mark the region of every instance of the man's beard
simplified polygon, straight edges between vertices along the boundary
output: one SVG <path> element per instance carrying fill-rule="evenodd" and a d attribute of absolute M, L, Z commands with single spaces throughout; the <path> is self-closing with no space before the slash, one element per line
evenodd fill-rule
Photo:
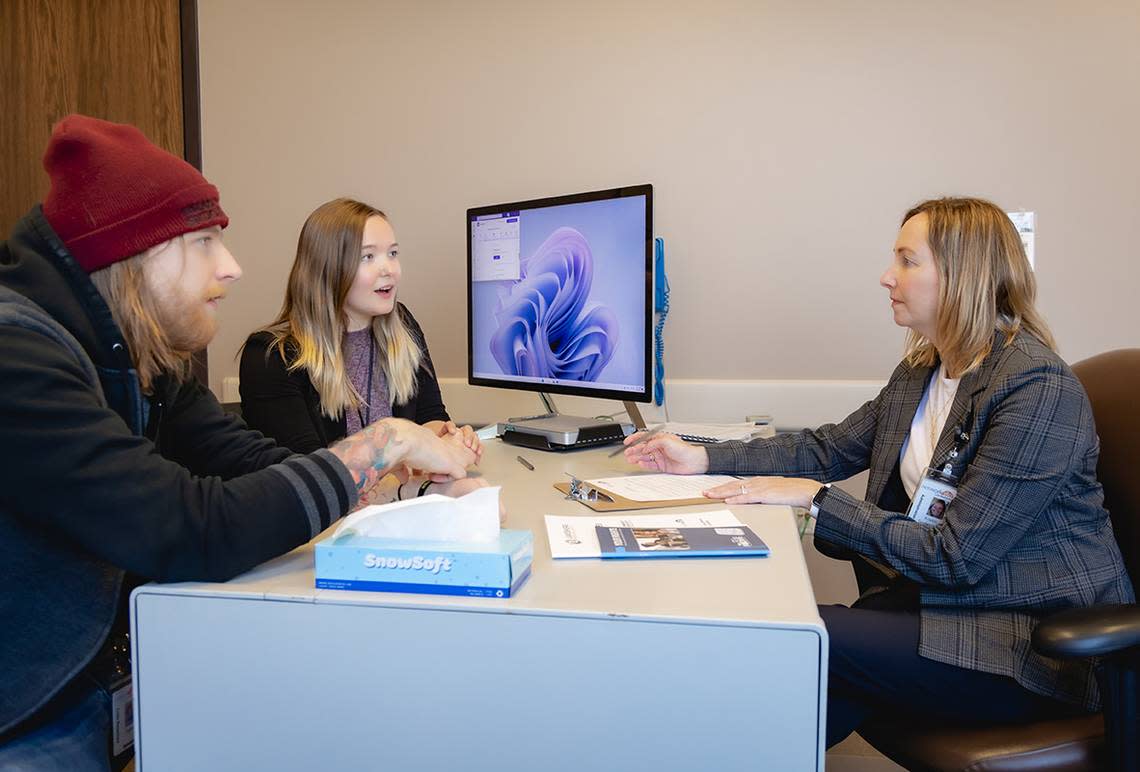
<path fill-rule="evenodd" d="M 209 311 L 201 299 L 188 300 L 184 297 L 173 298 L 163 297 L 157 310 L 158 321 L 166 334 L 173 350 L 182 353 L 193 353 L 205 348 L 217 332 L 218 324 L 216 319 Z"/>

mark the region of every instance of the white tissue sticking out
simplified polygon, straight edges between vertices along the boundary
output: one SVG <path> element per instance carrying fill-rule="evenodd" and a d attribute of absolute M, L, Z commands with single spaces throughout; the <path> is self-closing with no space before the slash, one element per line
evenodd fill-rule
<path fill-rule="evenodd" d="M 499 536 L 499 486 L 479 488 L 457 499 L 435 494 L 413 499 L 366 507 L 345 518 L 334 533 L 334 539 L 355 535 L 364 537 L 422 541 L 439 541 L 469 543 L 481 543 L 495 541 Z"/>

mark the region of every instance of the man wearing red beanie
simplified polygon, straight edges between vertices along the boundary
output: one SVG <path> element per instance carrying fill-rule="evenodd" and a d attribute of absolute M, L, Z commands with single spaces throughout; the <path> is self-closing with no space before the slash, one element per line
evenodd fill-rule
<path fill-rule="evenodd" d="M 0 242 L 0 380 L 6 391 L 0 407 L 0 555 L 5 587 L 0 604 L 0 668 L 5 680 L 0 706 L 0 771 L 20 769 L 106 770 L 123 762 L 122 737 L 112 738 L 109 672 L 123 667 L 126 595 L 140 581 L 226 580 L 311 539 L 344 514 L 387 472 L 409 466 L 447 477 L 462 477 L 475 455 L 458 440 L 443 439 L 408 421 L 384 418 L 328 449 L 294 456 L 223 412 L 211 393 L 187 375 L 190 354 L 208 343 L 217 330 L 216 306 L 242 271 L 221 240 L 228 221 L 215 188 L 192 166 L 153 145 L 136 128 L 72 114 L 56 124 L 43 162 L 52 182 L 48 197 L 17 224 L 8 242 Z"/>

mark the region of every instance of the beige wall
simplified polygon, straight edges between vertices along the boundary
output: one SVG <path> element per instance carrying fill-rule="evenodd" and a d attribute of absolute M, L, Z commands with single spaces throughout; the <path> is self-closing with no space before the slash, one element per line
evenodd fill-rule
<path fill-rule="evenodd" d="M 644 182 L 656 185 L 656 234 L 665 238 L 674 307 L 667 326 L 667 372 L 674 378 L 755 379 L 884 379 L 898 358 L 902 341 L 876 279 L 886 264 L 900 213 L 921 197 L 974 193 L 1037 213 L 1040 302 L 1070 361 L 1110 347 L 1140 344 L 1137 255 L 1140 227 L 1140 4 L 1132 0 L 1093 2 L 645 2 L 397 2 L 334 0 L 199 0 L 205 169 L 232 218 L 228 239 L 246 274 L 225 305 L 223 333 L 209 351 L 212 387 L 236 373 L 235 352 L 247 333 L 276 314 L 302 219 L 318 204 L 337 195 L 354 195 L 389 211 L 401 245 L 405 273 L 400 295 L 422 322 L 442 376 L 465 375 L 465 213 L 469 206 Z"/>

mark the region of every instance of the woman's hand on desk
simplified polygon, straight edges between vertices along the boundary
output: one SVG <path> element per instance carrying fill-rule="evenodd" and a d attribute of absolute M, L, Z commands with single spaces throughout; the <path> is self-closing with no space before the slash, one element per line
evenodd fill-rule
<path fill-rule="evenodd" d="M 704 474 L 708 469 L 709 460 L 706 449 L 702 446 L 686 443 L 675 435 L 664 433 L 654 434 L 647 440 L 643 439 L 647 432 L 642 431 L 629 436 L 623 441 L 626 446 L 624 454 L 627 461 L 645 470 L 674 474 Z"/>
<path fill-rule="evenodd" d="M 717 486 L 704 492 L 705 497 L 722 500 L 727 504 L 742 504 L 755 503 L 774 504 L 810 508 L 815 494 L 824 486 L 820 483 L 810 479 L 778 477 L 755 477 Z"/>
<path fill-rule="evenodd" d="M 432 430 L 440 437 L 461 443 L 475 453 L 477 465 L 481 459 L 483 450 L 481 441 L 473 428 L 469 425 L 457 426 L 453 421 L 435 421 L 429 422 L 423 425 Z"/>

